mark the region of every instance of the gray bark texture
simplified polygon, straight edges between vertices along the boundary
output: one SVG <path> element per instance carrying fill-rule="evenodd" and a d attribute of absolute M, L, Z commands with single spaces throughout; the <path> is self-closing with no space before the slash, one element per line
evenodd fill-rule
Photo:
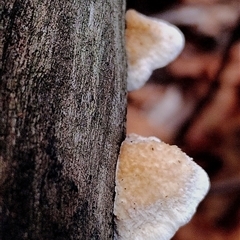
<path fill-rule="evenodd" d="M 124 18 L 125 4 L 123 0 L 94 1 L 90 0 L 71 0 L 67 1 L 53 0 L 0 0 L 1 20 L 0 52 L 1 56 L 0 107 L 0 189 L 1 239 L 5 240 L 18 239 L 50 240 L 81 239 L 100 239 L 104 240 L 113 238 L 113 212 L 115 177 L 115 170 L 119 149 L 125 133 L 126 93 L 126 62 L 124 46 Z"/>

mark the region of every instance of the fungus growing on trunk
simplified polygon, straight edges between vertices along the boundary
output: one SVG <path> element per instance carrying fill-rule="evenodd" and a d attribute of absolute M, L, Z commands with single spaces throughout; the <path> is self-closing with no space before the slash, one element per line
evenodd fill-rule
<path fill-rule="evenodd" d="M 128 63 L 128 70 L 127 85 L 128 91 L 136 90 L 142 87 L 151 75 L 153 70 L 166 66 L 168 64 L 176 58 L 182 50 L 184 45 L 184 37 L 180 30 L 176 27 L 165 21 L 145 16 L 139 13 L 134 10 L 128 10 L 126 14 L 126 24 L 127 26 L 125 35 L 126 37 L 126 48 Z"/>
<path fill-rule="evenodd" d="M 154 137 L 145 138 L 131 133 L 122 144 L 117 166 L 116 179 L 116 193 L 114 209 L 116 227 L 115 234 L 115 239 L 122 240 L 169 240 L 181 226 L 187 223 L 195 212 L 196 208 L 207 192 L 209 188 L 209 180 L 207 175 L 203 169 L 199 166 L 176 146 L 171 146 Z"/>

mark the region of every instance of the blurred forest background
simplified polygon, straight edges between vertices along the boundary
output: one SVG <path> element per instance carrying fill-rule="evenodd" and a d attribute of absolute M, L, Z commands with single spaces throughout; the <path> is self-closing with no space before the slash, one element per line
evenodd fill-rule
<path fill-rule="evenodd" d="M 184 50 L 176 60 L 165 68 L 156 70 L 143 88 L 128 94 L 127 134 L 132 132 L 147 136 L 153 135 L 168 143 L 177 145 L 206 170 L 210 177 L 212 186 L 206 198 L 200 205 L 197 212 L 190 223 L 180 229 L 173 239 L 178 240 L 240 240 L 240 234 L 240 4 L 239 0 L 181 0 L 177 1 L 171 0 L 167 1 L 155 0 L 128 0 L 126 8 L 132 8 L 144 14 L 166 20 L 178 26 L 185 35 L 186 43 Z"/>

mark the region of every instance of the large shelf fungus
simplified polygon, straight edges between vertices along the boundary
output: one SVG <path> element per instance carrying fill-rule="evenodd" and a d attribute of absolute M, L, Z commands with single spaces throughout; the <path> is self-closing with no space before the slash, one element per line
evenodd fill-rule
<path fill-rule="evenodd" d="M 145 16 L 139 13 L 134 10 L 128 10 L 126 14 L 126 24 L 127 26 L 125 35 L 126 37 L 126 49 L 128 61 L 128 70 L 127 85 L 128 91 L 136 90 L 142 87 L 151 75 L 153 70 L 166 66 L 168 64 L 176 58 L 182 50 L 185 42 L 184 37 L 180 30 L 176 27 L 165 21 L 150 17 Z"/>
<path fill-rule="evenodd" d="M 195 212 L 198 205 L 206 194 L 209 188 L 209 180 L 207 175 L 203 169 L 199 166 L 176 146 L 171 146 L 154 137 L 145 138 L 131 133 L 122 144 L 117 166 L 116 179 L 116 193 L 114 209 L 116 227 L 115 234 L 115 240 L 169 240 L 181 226 L 187 223 L 191 218 Z"/>

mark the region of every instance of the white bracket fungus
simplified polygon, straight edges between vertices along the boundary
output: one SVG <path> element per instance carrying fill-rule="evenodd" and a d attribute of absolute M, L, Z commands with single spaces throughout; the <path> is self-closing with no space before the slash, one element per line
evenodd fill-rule
<path fill-rule="evenodd" d="M 199 203 L 205 196 L 209 188 L 209 180 L 207 175 L 203 169 L 199 166 L 176 146 L 171 146 L 154 137 L 145 138 L 131 133 L 122 144 L 117 166 L 116 179 L 116 193 L 114 209 L 116 227 L 115 234 L 115 240 L 169 240 L 175 233 L 179 227 L 187 223 L 195 212 Z"/>
<path fill-rule="evenodd" d="M 126 37 L 126 48 L 128 63 L 128 68 L 127 87 L 128 91 L 136 90 L 142 87 L 151 75 L 153 70 L 160 68 L 165 66 L 175 59 L 183 49 L 185 40 L 183 35 L 179 29 L 173 25 L 165 21 L 150 17 L 145 16 L 139 13 L 134 10 L 128 10 L 126 14 L 126 24 L 127 26 L 125 35 Z"/>

